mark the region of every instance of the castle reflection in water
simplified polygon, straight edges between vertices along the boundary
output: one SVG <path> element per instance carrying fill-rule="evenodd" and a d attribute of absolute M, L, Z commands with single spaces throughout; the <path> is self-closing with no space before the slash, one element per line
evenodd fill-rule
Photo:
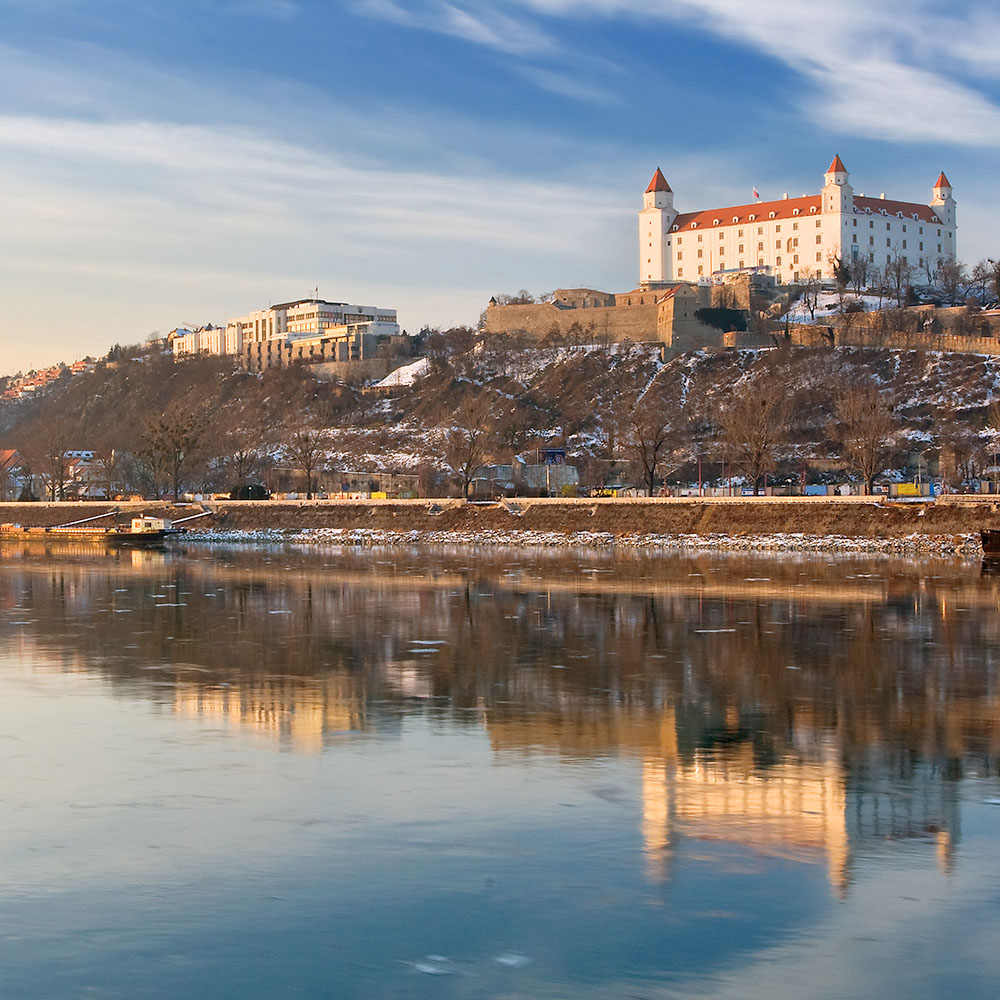
<path fill-rule="evenodd" d="M 49 669 L 97 674 L 125 696 L 142 698 L 180 716 L 215 721 L 302 753 L 336 752 L 337 744 L 358 734 L 391 739 L 407 716 L 427 716 L 450 726 L 479 729 L 500 757 L 551 755 L 565 761 L 634 761 L 637 822 L 650 879 L 668 880 L 678 852 L 704 839 L 729 841 L 748 850 L 825 864 L 836 892 L 845 893 L 858 859 L 903 842 L 951 868 L 960 842 L 960 790 L 964 778 L 996 776 L 1000 757 L 1000 585 L 970 564 L 859 563 L 823 560 L 617 559 L 583 556 L 274 551 L 193 550 L 184 556 L 147 553 L 111 558 L 61 554 L 7 561 L 0 577 L 0 614 L 23 623 L 0 638 L 0 653 Z"/>

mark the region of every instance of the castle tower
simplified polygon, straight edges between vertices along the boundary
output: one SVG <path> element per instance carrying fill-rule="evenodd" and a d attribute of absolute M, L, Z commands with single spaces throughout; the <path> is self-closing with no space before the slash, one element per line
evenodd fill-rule
<path fill-rule="evenodd" d="M 838 154 L 824 175 L 824 186 L 822 192 L 822 213 L 830 213 L 849 214 L 853 212 L 853 189 L 849 183 L 849 174 Z"/>
<path fill-rule="evenodd" d="M 952 195 L 952 188 L 945 174 L 941 172 L 938 179 L 933 188 L 933 199 L 929 204 L 944 225 L 951 227 L 956 227 L 956 203 Z"/>
<path fill-rule="evenodd" d="M 677 215 L 673 202 L 673 192 L 658 166 L 644 194 L 643 207 L 639 214 L 639 285 L 644 288 L 654 288 L 673 281 L 670 247 L 671 237 L 671 227 Z"/>

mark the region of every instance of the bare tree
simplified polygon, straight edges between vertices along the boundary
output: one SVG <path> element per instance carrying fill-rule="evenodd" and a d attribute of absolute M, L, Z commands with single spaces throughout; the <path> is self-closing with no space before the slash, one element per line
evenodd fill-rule
<path fill-rule="evenodd" d="M 952 258 L 940 258 L 938 264 L 935 279 L 935 285 L 946 302 L 951 305 L 958 304 L 966 280 L 965 265 L 961 262 Z"/>
<path fill-rule="evenodd" d="M 220 456 L 227 475 L 227 485 L 231 491 L 240 491 L 260 469 L 267 455 L 267 429 L 257 410 L 243 406 L 228 414 L 228 423 L 220 444 Z"/>
<path fill-rule="evenodd" d="M 73 443 L 73 426 L 68 420 L 56 417 L 42 419 L 35 425 L 29 438 L 23 442 L 20 450 L 32 472 L 40 477 L 44 488 L 52 501 L 64 499 L 72 460 L 69 454 Z"/>
<path fill-rule="evenodd" d="M 897 425 L 892 406 L 885 391 L 870 379 L 846 387 L 835 396 L 832 435 L 839 442 L 842 458 L 863 477 L 866 494 L 872 493 L 875 477 L 884 470 L 893 453 L 892 437 Z"/>
<path fill-rule="evenodd" d="M 654 495 L 659 472 L 666 459 L 682 442 L 686 416 L 681 405 L 678 393 L 672 391 L 658 375 L 628 412 L 622 427 L 621 442 L 625 452 L 642 474 L 650 495 Z"/>
<path fill-rule="evenodd" d="M 475 473 L 483 464 L 489 452 L 493 423 L 491 419 L 488 399 L 483 394 L 466 400 L 455 413 L 453 423 L 444 433 L 442 444 L 442 458 L 454 482 L 460 487 L 462 496 L 467 499 Z"/>
<path fill-rule="evenodd" d="M 760 482 L 776 465 L 778 448 L 785 438 L 792 405 L 786 387 L 774 371 L 745 378 L 733 387 L 728 401 L 720 410 L 717 419 L 730 460 L 753 482 L 755 492 L 759 492 Z"/>
<path fill-rule="evenodd" d="M 301 418 L 289 420 L 285 426 L 283 441 L 288 457 L 305 476 L 307 499 L 313 499 L 315 474 L 329 455 L 329 446 L 327 429 L 318 425 L 308 413 Z"/>
<path fill-rule="evenodd" d="M 143 430 L 137 454 L 155 489 L 165 481 L 171 490 L 174 502 L 178 501 L 184 479 L 199 457 L 198 450 L 204 435 L 204 427 L 198 414 L 191 408 L 176 406 L 150 421 Z"/>
<path fill-rule="evenodd" d="M 904 306 L 912 280 L 913 268 L 908 262 L 908 258 L 895 251 L 885 266 L 883 273 L 885 282 L 900 308 Z"/>

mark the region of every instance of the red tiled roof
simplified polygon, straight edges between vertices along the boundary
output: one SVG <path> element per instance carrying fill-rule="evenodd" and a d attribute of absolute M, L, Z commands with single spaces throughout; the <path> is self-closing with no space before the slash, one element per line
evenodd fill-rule
<path fill-rule="evenodd" d="M 860 213 L 867 214 L 864 209 L 871 208 L 871 215 L 881 214 L 883 208 L 888 216 L 896 216 L 897 212 L 902 212 L 904 219 L 911 219 L 916 213 L 918 220 L 929 223 L 940 223 L 940 220 L 931 208 L 927 205 L 877 198 L 855 196 L 854 204 Z"/>
<path fill-rule="evenodd" d="M 934 186 L 936 189 L 944 187 L 951 187 L 950 183 L 947 178 L 942 170 Z"/>
<path fill-rule="evenodd" d="M 840 172 L 846 173 L 847 169 L 838 154 L 835 156 L 827 172 L 827 173 Z"/>
<path fill-rule="evenodd" d="M 798 210 L 798 218 L 819 214 L 822 198 L 817 195 L 714 209 L 678 215 L 673 224 L 680 230 L 689 230 L 694 222 L 697 229 L 714 228 L 718 219 L 718 226 L 751 223 L 750 215 L 754 216 L 753 222 L 786 220 L 796 218 L 795 211 Z M 901 211 L 904 219 L 912 219 L 915 213 L 919 221 L 939 224 L 940 220 L 928 205 L 877 198 L 854 196 L 854 205 L 858 214 L 870 215 L 881 215 L 883 208 L 888 216 L 894 217 Z M 866 212 L 867 207 L 871 209 L 871 213 Z M 817 212 L 810 212 L 813 207 Z"/>
<path fill-rule="evenodd" d="M 646 193 L 657 191 L 672 193 L 672 190 L 666 180 L 658 166 L 646 190 Z"/>
<path fill-rule="evenodd" d="M 737 224 L 750 222 L 749 215 L 755 215 L 755 221 L 769 220 L 771 212 L 775 212 L 774 219 L 778 220 L 794 217 L 795 208 L 799 210 L 799 215 L 810 215 L 810 207 L 815 207 L 818 213 L 821 206 L 821 199 L 819 195 L 737 206 L 712 209 L 703 211 L 678 215 L 673 223 L 680 229 L 689 229 L 692 223 L 697 223 L 697 228 L 713 227 L 717 218 L 719 225 L 732 225 L 735 217 Z"/>

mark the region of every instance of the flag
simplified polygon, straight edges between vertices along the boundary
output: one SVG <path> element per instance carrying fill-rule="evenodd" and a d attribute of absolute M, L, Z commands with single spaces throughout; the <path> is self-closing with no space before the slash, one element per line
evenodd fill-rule
<path fill-rule="evenodd" d="M 753 191 L 753 197 L 754 199 L 758 199 L 760 197 L 757 189 L 754 186 Z"/>

